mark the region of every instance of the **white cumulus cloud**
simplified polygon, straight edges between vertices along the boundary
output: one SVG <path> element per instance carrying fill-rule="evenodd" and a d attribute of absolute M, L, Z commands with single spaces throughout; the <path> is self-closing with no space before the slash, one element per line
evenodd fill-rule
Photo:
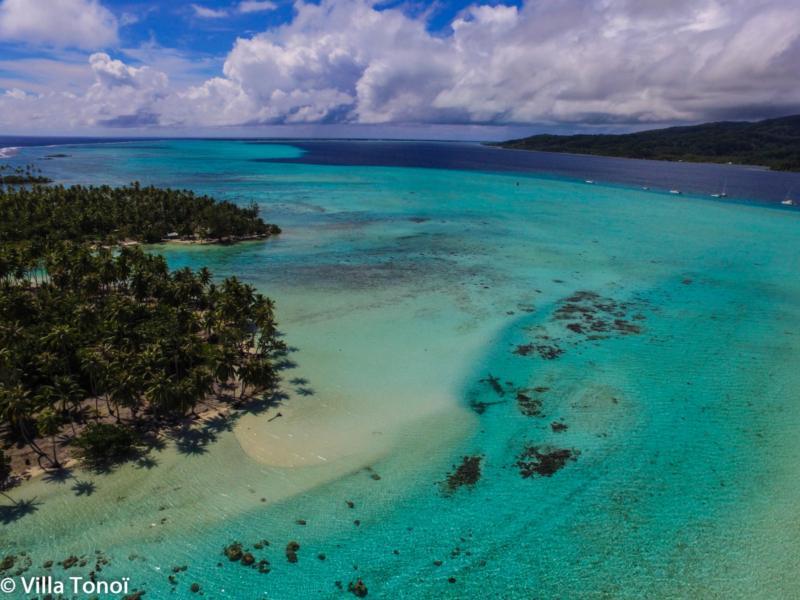
<path fill-rule="evenodd" d="M 273 2 L 269 0 L 244 0 L 238 4 L 238 11 L 243 14 L 272 11 L 277 9 L 277 5 Z"/>
<path fill-rule="evenodd" d="M 18 89 L 7 91 L 0 99 L 0 123 L 8 127 L 24 122 L 35 128 L 45 128 L 53 130 L 87 127 L 144 127 L 158 124 L 160 107 L 170 96 L 168 77 L 162 72 L 146 67 L 131 67 L 105 53 L 95 53 L 90 56 L 89 65 L 94 81 L 83 94 L 60 91 L 50 91 L 37 94 L 30 94 Z"/>
<path fill-rule="evenodd" d="M 423 16 L 414 16 L 397 9 L 381 9 L 371 0 L 325 0 L 315 3 L 298 1 L 291 22 L 235 40 L 220 74 L 199 84 L 179 86 L 156 68 L 130 66 L 105 54 L 93 54 L 89 61 L 94 82 L 84 94 L 13 94 L 0 97 L 0 122 L 17 123 L 44 116 L 75 124 L 193 126 L 233 126 L 257 124 L 381 124 L 510 125 L 537 123 L 640 125 L 732 118 L 755 118 L 800 112 L 800 5 L 794 0 L 565 0 L 554 2 L 526 1 L 521 7 L 475 4 L 463 10 L 444 31 L 431 33 Z M 226 14 L 270 9 L 271 2 L 255 1 L 234 4 Z M 24 88 L 17 79 L 10 87 Z"/>
<path fill-rule="evenodd" d="M 196 4 L 191 4 L 191 8 L 192 8 L 196 17 L 207 19 L 223 18 L 228 16 L 228 11 L 224 9 L 212 9 L 212 8 Z"/>
<path fill-rule="evenodd" d="M 0 41 L 17 41 L 26 44 L 33 44 L 90 49 L 107 47 L 116 43 L 118 24 L 114 15 L 96 0 L 3 0 L 0 4 Z"/>
<path fill-rule="evenodd" d="M 193 93 L 204 97 L 202 112 L 225 115 L 225 123 L 250 122 L 457 123 L 520 124 L 535 122 L 653 123 L 756 116 L 795 110 L 800 106 L 800 6 L 789 0 L 679 0 L 669 3 L 626 0 L 563 0 L 557 3 L 527 2 L 523 7 L 474 5 L 462 12 L 451 24 L 451 36 L 430 34 L 423 21 L 394 10 L 380 10 L 366 0 L 324 0 L 319 4 L 298 2 L 296 18 L 288 25 L 237 41 L 226 60 L 222 77 L 208 82 L 203 87 L 225 87 L 226 93 Z M 223 103 L 234 96 L 240 115 Z"/>

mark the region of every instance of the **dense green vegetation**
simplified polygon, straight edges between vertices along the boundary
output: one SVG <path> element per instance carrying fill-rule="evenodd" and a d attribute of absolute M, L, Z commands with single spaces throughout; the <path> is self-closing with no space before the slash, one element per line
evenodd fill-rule
<path fill-rule="evenodd" d="M 43 467 L 60 467 L 59 448 L 78 438 L 79 454 L 93 463 L 120 457 L 120 438 L 131 448 L 136 436 L 120 437 L 119 430 L 84 426 L 91 423 L 112 421 L 136 429 L 154 421 L 184 416 L 211 397 L 233 400 L 247 393 L 269 389 L 278 381 L 273 359 L 283 347 L 276 330 L 272 302 L 233 277 L 216 286 L 207 270 L 193 271 L 186 269 L 170 272 L 163 257 L 151 255 L 138 248 L 123 248 L 117 252 L 65 242 L 53 247 L 35 264 L 15 252 L 5 253 L 0 261 L 0 419 L 9 436 L 30 446 Z M 49 440 L 51 450 L 42 449 L 42 440 Z"/>
<path fill-rule="evenodd" d="M 278 381 L 278 363 L 285 349 L 276 327 L 273 302 L 234 277 L 215 283 L 208 269 L 170 271 L 164 258 L 133 246 L 101 244 L 125 239 L 158 240 L 173 229 L 185 235 L 234 237 L 275 233 L 278 229 L 259 220 L 255 206 L 244 209 L 187 192 L 134 186 L 126 187 L 37 187 L 0 191 L 0 436 L 6 443 L 0 455 L 0 489 L 11 474 L 12 457 L 34 459 L 45 469 L 61 469 L 66 458 L 76 458 L 93 467 L 104 467 L 132 457 L 159 439 L 160 430 L 196 413 L 197 408 L 239 403 L 244 399 L 273 392 Z"/>
<path fill-rule="evenodd" d="M 159 242 L 174 233 L 182 238 L 229 241 L 250 237 L 264 237 L 281 232 L 277 226 L 268 224 L 258 217 L 258 208 L 255 204 L 243 209 L 230 202 L 218 202 L 207 196 L 198 196 L 190 191 L 143 187 L 136 183 L 126 187 L 58 186 L 10 187 L 0 192 L 0 242 L 49 241 L 64 240 L 114 243 L 123 240 L 134 240 L 144 242 Z"/>
<path fill-rule="evenodd" d="M 74 442 L 74 455 L 82 460 L 91 467 L 101 468 L 136 457 L 143 445 L 143 441 L 134 429 L 118 424 L 110 423 L 90 422 L 80 435 Z"/>
<path fill-rule="evenodd" d="M 52 181 L 41 174 L 41 169 L 29 165 L 25 167 L 19 167 L 13 168 L 8 165 L 0 165 L 0 189 L 5 185 L 36 184 L 48 183 Z"/>
<path fill-rule="evenodd" d="M 684 127 L 677 127 L 619 135 L 576 135 L 570 136 L 540 135 L 499 143 L 502 148 L 573 153 L 662 160 L 745 164 L 766 166 L 776 170 L 800 171 L 800 115 L 754 122 L 723 122 Z"/>

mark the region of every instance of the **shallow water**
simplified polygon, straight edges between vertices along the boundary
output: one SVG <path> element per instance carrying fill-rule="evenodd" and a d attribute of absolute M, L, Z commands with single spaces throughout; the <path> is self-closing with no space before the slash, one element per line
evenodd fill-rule
<path fill-rule="evenodd" d="M 35 565 L 100 550 L 111 559 L 101 576 L 128 576 L 151 597 L 190 597 L 194 581 L 212 598 L 346 597 L 334 584 L 363 578 L 372 597 L 766 597 L 790 597 L 800 594 L 798 501 L 800 350 L 799 212 L 597 185 L 550 176 L 404 167 L 306 164 L 298 147 L 230 142 L 171 141 L 72 147 L 42 167 L 65 182 L 142 182 L 184 187 L 245 203 L 254 200 L 285 230 L 278 240 L 225 247 L 158 246 L 173 266 L 209 266 L 218 277 L 235 274 L 276 299 L 293 364 L 285 372 L 283 405 L 209 433 L 208 443 L 171 447 L 153 454 L 154 465 L 127 466 L 109 475 L 76 474 L 65 482 L 37 480 L 13 491 L 16 498 L 37 499 L 37 511 L 2 525 L 0 539 L 6 552 L 29 551 Z M 523 478 L 515 463 L 527 445 L 576 450 L 576 458 L 550 477 Z M 265 537 L 272 544 L 254 555 L 272 561 L 272 573 L 262 574 L 225 560 L 221 548 L 236 539 L 251 547 Z M 448 494 L 442 482 L 464 455 L 482 455 L 482 479 Z M 518 392 L 541 403 L 539 416 L 525 416 L 519 408 Z M 299 563 L 288 565 L 282 551 L 289 540 L 300 542 Z M 173 593 L 167 577 L 175 565 L 188 565 Z M 95 483 L 92 495 L 77 495 L 76 479 Z M 27 148 L 15 160 L 29 160 L 53 151 Z M 567 425 L 566 432 L 553 432 L 554 420 Z"/>

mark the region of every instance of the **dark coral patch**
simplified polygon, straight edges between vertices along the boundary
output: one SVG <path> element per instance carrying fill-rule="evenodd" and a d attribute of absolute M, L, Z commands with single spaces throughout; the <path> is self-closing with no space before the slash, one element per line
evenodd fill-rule
<path fill-rule="evenodd" d="M 553 344 L 540 344 L 528 343 L 530 344 L 519 345 L 514 349 L 513 353 L 522 356 L 538 355 L 540 357 L 546 360 L 552 360 L 558 358 L 564 351 L 559 347 Z"/>
<path fill-rule="evenodd" d="M 470 407 L 476 414 L 480 415 L 484 414 L 489 407 L 495 405 L 502 404 L 506 401 L 497 401 L 491 402 L 479 401 L 474 399 L 470 401 Z"/>
<path fill-rule="evenodd" d="M 523 478 L 528 478 L 537 475 L 545 477 L 549 477 L 564 467 L 568 462 L 576 459 L 579 453 L 578 451 L 569 449 L 550 448 L 528 445 L 523 450 L 518 457 L 516 464 Z"/>
<path fill-rule="evenodd" d="M 487 383 L 493 390 L 498 396 L 504 396 L 505 392 L 502 386 L 499 378 L 489 373 L 486 378 L 480 380 L 481 383 Z"/>
<path fill-rule="evenodd" d="M 285 550 L 285 554 L 287 559 L 289 563 L 294 563 L 298 562 L 297 552 L 300 548 L 300 544 L 295 541 L 290 541 L 287 545 Z"/>
<path fill-rule="evenodd" d="M 460 465 L 454 467 L 454 471 L 448 474 L 444 483 L 446 491 L 450 493 L 454 492 L 463 486 L 474 486 L 479 480 L 481 476 L 481 467 L 482 457 L 478 455 L 472 456 L 464 456 Z"/>
<path fill-rule="evenodd" d="M 518 408 L 522 414 L 529 417 L 538 416 L 541 414 L 541 408 L 542 404 L 541 400 L 532 397 L 522 392 L 518 392 L 516 397 Z"/>
<path fill-rule="evenodd" d="M 358 579 L 358 580 L 354 582 L 350 582 L 348 585 L 348 591 L 358 597 L 366 597 L 368 594 L 368 590 L 365 584 L 362 579 Z"/>
<path fill-rule="evenodd" d="M 225 547 L 223 551 L 224 555 L 232 562 L 236 562 L 242 559 L 243 551 L 242 544 L 238 542 L 233 542 L 233 543 Z"/>
<path fill-rule="evenodd" d="M 579 291 L 563 300 L 552 316 L 554 321 L 568 321 L 565 325 L 566 329 L 576 334 L 585 336 L 589 340 L 603 339 L 597 334 L 604 333 L 617 333 L 623 335 L 631 335 L 640 334 L 642 330 L 641 326 L 631 323 L 628 319 L 628 314 L 642 303 L 640 302 L 619 302 L 610 298 L 603 297 L 594 292 L 586 291 Z M 644 315 L 638 312 L 629 319 L 640 321 L 644 319 Z"/>

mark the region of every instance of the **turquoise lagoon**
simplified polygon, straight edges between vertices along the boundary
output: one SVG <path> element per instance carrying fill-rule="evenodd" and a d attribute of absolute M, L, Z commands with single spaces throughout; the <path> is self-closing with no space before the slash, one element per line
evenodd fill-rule
<path fill-rule="evenodd" d="M 69 478 L 32 480 L 12 492 L 14 498 L 35 501 L 36 511 L 18 518 L 7 513 L 0 535 L 5 553 L 28 552 L 36 575 L 44 561 L 87 555 L 90 563 L 66 574 L 88 573 L 98 550 L 111 560 L 97 578 L 127 577 L 150 598 L 192 598 L 191 583 L 199 583 L 206 598 L 347 598 L 347 583 L 362 578 L 372 598 L 443 598 L 775 598 L 800 596 L 800 338 L 800 213 L 741 202 L 727 203 L 531 174 L 388 167 L 328 166 L 279 161 L 301 156 L 298 147 L 237 142 L 168 141 L 69 147 L 69 156 L 41 164 L 63 183 L 150 183 L 187 188 L 243 203 L 258 202 L 265 217 L 285 230 L 278 240 L 225 247 L 159 246 L 174 267 L 208 265 L 217 276 L 236 275 L 274 298 L 291 352 L 280 406 L 227 423 L 211 421 L 204 438 L 152 452 L 152 461 L 103 475 L 75 471 Z M 521 477 L 517 457 L 529 446 L 575 450 L 573 459 L 550 477 Z M 272 563 L 268 575 L 226 561 L 221 549 L 236 539 L 251 549 L 262 538 L 271 544 L 253 554 Z M 442 483 L 466 455 L 482 456 L 479 482 L 448 492 Z M 299 562 L 288 564 L 283 549 L 291 539 L 300 543 Z M 525 416 L 516 395 L 539 402 L 539 415 Z M 17 160 L 39 159 L 51 150 L 27 148 Z M 188 566 L 171 585 L 172 566 Z M 82 493 L 76 482 L 92 482 L 93 493 Z M 553 432 L 552 422 L 566 423 L 566 431 Z"/>

